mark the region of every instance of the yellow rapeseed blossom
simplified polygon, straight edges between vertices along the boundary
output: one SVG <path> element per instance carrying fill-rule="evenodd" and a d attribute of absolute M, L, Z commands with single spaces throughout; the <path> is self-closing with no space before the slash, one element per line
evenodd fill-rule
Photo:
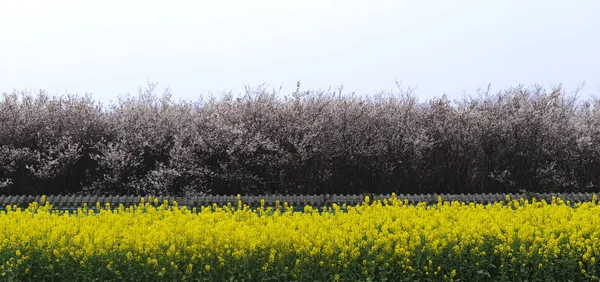
<path fill-rule="evenodd" d="M 298 213 L 286 202 L 268 208 L 262 200 L 256 210 L 242 203 L 238 194 L 238 203 L 221 207 L 215 205 L 191 208 L 168 202 L 158 205 L 158 198 L 140 199 L 140 205 L 112 208 L 110 203 L 96 204 L 94 211 L 85 206 L 73 212 L 55 211 L 49 202 L 35 203 L 25 209 L 9 205 L 0 215 L 0 274 L 16 281 L 27 281 L 28 277 L 41 277 L 50 269 L 64 269 L 60 265 L 79 268 L 63 274 L 75 281 L 86 279 L 85 272 L 107 271 L 106 277 L 130 275 L 134 280 L 148 272 L 169 280 L 186 278 L 195 281 L 239 271 L 241 278 L 250 273 L 255 277 L 289 280 L 300 279 L 304 273 L 322 277 L 316 280 L 338 281 L 376 279 L 385 272 L 394 281 L 406 276 L 414 279 L 472 280 L 466 276 L 474 268 L 483 273 L 522 280 L 528 278 L 509 276 L 515 273 L 537 273 L 547 278 L 561 277 L 561 271 L 574 270 L 585 278 L 600 276 L 596 258 L 600 250 L 600 207 L 596 200 L 573 205 L 554 197 L 551 202 L 535 200 L 512 199 L 506 194 L 506 202 L 487 204 L 446 202 L 440 197 L 436 205 L 412 204 L 395 196 L 380 202 L 366 196 L 362 204 L 351 206 L 342 203 L 321 209 L 307 205 Z"/>

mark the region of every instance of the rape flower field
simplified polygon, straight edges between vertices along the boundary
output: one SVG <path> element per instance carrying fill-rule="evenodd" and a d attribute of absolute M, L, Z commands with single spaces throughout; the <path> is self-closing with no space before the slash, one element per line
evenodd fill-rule
<path fill-rule="evenodd" d="M 296 212 L 285 203 L 253 209 L 239 201 L 234 205 L 191 208 L 167 202 L 159 203 L 157 199 L 141 200 L 139 205 L 112 207 L 108 203 L 82 207 L 72 213 L 54 210 L 49 202 L 34 203 L 25 209 L 8 206 L 0 214 L 0 279 L 4 281 L 553 281 L 599 281 L 597 255 L 600 249 L 600 208 L 595 197 L 588 202 L 572 204 L 553 197 L 552 202 L 518 199 L 484 205 L 480 204 L 439 201 L 437 205 L 411 204 L 393 196 L 389 199 L 371 202 L 366 196 L 364 203 L 354 206 L 334 205 L 321 210 L 306 205 L 303 212 Z"/>

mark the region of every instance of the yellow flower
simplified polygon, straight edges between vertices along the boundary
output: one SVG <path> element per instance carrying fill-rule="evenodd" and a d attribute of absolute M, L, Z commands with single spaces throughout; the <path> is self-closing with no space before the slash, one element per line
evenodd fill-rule
<path fill-rule="evenodd" d="M 282 262 L 296 262 L 296 266 L 290 266 L 286 273 L 296 275 L 304 266 L 316 264 L 328 271 L 350 269 L 357 264 L 369 273 L 381 266 L 388 268 L 398 266 L 400 271 L 432 275 L 447 276 L 447 280 L 456 279 L 458 266 L 448 274 L 439 267 L 445 263 L 435 255 L 448 250 L 456 257 L 473 256 L 500 257 L 516 264 L 534 257 L 541 257 L 543 262 L 565 257 L 582 260 L 581 268 L 586 270 L 596 262 L 594 255 L 600 251 L 600 228 L 596 220 L 600 207 L 592 202 L 579 203 L 575 208 L 558 198 L 551 202 L 514 199 L 510 202 L 485 205 L 472 203 L 444 202 L 429 206 L 423 203 L 411 205 L 404 199 L 393 198 L 374 201 L 366 197 L 364 203 L 355 205 L 337 204 L 320 212 L 308 205 L 304 208 L 307 213 L 297 212 L 287 203 L 277 209 L 264 206 L 258 209 L 242 204 L 239 210 L 229 205 L 221 207 L 214 205 L 190 208 L 176 204 L 156 206 L 150 204 L 121 207 L 111 212 L 109 202 L 95 215 L 93 210 L 82 209 L 70 214 L 35 205 L 23 210 L 12 206 L 0 214 L 0 248 L 14 251 L 16 257 L 8 258 L 1 271 L 8 273 L 30 262 L 29 254 L 38 252 L 58 263 L 65 263 L 70 259 L 86 267 L 102 258 L 117 256 L 119 262 L 125 261 L 145 264 L 160 274 L 164 270 L 185 268 L 186 277 L 190 278 L 195 263 L 202 270 L 209 272 L 212 265 L 219 269 L 243 260 L 260 260 L 258 266 L 268 270 L 285 268 Z M 117 268 L 106 260 L 99 268 Z M 427 255 L 427 260 L 416 259 L 415 254 Z M 158 198 L 148 198 L 148 202 L 158 203 Z M 544 270 L 545 263 L 536 266 Z"/>
<path fill-rule="evenodd" d="M 190 275 L 193 269 L 193 265 L 191 263 L 189 264 L 188 264 L 186 268 L 185 273 L 189 275 L 189 273 Z"/>

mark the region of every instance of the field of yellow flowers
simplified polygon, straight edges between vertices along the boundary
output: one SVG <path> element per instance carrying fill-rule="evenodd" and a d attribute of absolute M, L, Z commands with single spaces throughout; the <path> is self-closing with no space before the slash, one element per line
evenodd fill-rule
<path fill-rule="evenodd" d="M 269 207 L 263 206 L 253 209 L 241 202 L 219 207 L 215 205 L 192 209 L 172 203 L 160 203 L 155 199 L 141 199 L 140 205 L 128 207 L 111 207 L 109 203 L 84 206 L 72 213 L 54 210 L 49 202 L 34 203 L 25 209 L 8 206 L 0 214 L 0 279 L 4 281 L 526 281 L 595 281 L 600 276 L 597 255 L 600 248 L 600 206 L 593 197 L 589 202 L 573 204 L 556 198 L 550 202 L 518 199 L 486 205 L 439 201 L 437 205 L 411 205 L 393 196 L 388 200 L 371 202 L 366 196 L 364 203 L 356 206 L 335 205 L 320 210 L 306 205 L 303 212 L 296 212 L 285 203 Z"/>

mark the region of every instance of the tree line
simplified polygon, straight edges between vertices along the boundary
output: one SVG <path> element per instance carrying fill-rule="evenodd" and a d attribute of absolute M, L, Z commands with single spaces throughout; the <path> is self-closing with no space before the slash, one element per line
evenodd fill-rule
<path fill-rule="evenodd" d="M 488 89 L 452 102 L 445 96 L 420 102 L 412 91 L 366 95 L 345 94 L 340 90 L 302 90 L 299 84 L 295 92 L 287 94 L 261 87 L 248 89 L 241 95 L 226 94 L 220 97 L 202 96 L 196 101 L 174 101 L 168 90 L 157 95 L 156 84 L 151 84 L 134 96 L 119 97 L 118 102 L 105 106 L 86 95 L 51 96 L 46 92 L 15 91 L 3 94 L 0 103 L 0 194 L 14 195 L 69 194 L 166 195 L 223 194 L 336 194 L 389 193 L 412 194 L 445 193 L 598 192 L 600 178 L 600 99 L 583 100 L 559 87 L 551 88 L 518 86 L 494 93 Z"/>

